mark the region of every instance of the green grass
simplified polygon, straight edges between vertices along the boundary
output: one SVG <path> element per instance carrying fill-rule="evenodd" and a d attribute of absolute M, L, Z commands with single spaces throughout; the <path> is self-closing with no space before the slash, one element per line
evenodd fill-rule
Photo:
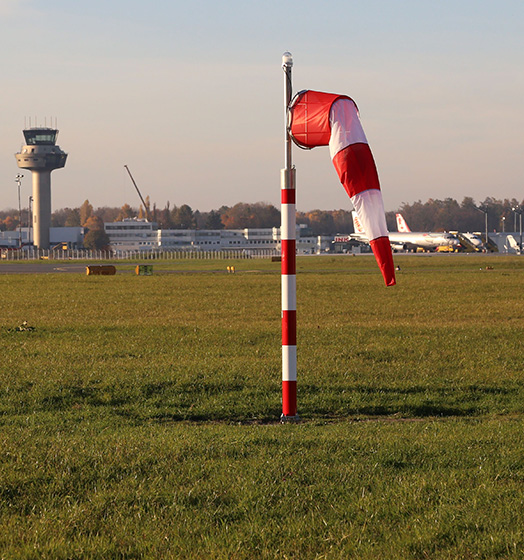
<path fill-rule="evenodd" d="M 280 266 L 270 260 L 155 262 L 153 277 L 131 275 L 131 265 L 117 265 L 117 276 L 1 274 L 0 384 L 0 559 L 204 558 L 209 559 L 381 559 L 522 558 L 524 551 L 524 514 L 522 488 L 524 477 L 522 348 L 524 309 L 524 261 L 516 257 L 439 256 L 398 256 L 398 286 L 385 289 L 372 257 L 298 258 L 298 406 L 301 424 L 280 426 Z M 225 274 L 226 264 L 235 264 L 236 274 Z M 15 330 L 25 320 L 33 331 Z"/>

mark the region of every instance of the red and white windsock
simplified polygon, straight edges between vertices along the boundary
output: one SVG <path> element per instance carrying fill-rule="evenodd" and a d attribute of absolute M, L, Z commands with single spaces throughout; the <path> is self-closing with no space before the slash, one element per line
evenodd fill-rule
<path fill-rule="evenodd" d="M 361 124 L 356 105 L 352 99 L 346 96 L 307 90 L 299 92 L 289 107 L 290 117 L 289 129 L 291 137 L 298 146 L 307 149 L 319 146 L 329 146 L 331 157 L 340 180 L 351 200 L 368 238 L 387 287 L 395 284 L 395 273 L 377 170 L 372 154 Z"/>

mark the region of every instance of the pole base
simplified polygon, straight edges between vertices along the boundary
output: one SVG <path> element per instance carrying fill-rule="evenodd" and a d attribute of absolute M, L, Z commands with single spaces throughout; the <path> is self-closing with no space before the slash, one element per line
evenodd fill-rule
<path fill-rule="evenodd" d="M 298 423 L 301 421 L 299 416 L 298 415 L 294 416 L 287 416 L 283 414 L 282 414 L 280 418 L 280 422 L 281 424 L 292 423 Z"/>

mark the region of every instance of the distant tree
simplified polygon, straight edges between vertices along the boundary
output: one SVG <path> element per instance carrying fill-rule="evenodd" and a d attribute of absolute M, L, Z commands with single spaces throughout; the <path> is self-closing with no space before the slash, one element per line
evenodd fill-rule
<path fill-rule="evenodd" d="M 153 203 L 153 208 L 151 217 L 152 219 L 152 221 L 157 222 L 157 210 L 156 203 Z"/>
<path fill-rule="evenodd" d="M 182 206 L 178 207 L 175 206 L 171 212 L 172 227 L 176 229 L 196 229 L 196 221 L 194 216 L 193 211 L 189 205 L 183 204 Z"/>
<path fill-rule="evenodd" d="M 89 200 L 86 199 L 79 209 L 79 216 L 81 225 L 84 226 L 92 214 L 93 212 L 93 207 L 90 203 Z"/>
<path fill-rule="evenodd" d="M 92 215 L 87 221 L 84 225 L 89 231 L 104 231 L 104 223 L 100 217 L 96 215 Z"/>
<path fill-rule="evenodd" d="M 280 212 L 272 205 L 260 202 L 253 204 L 239 203 L 230 208 L 226 208 L 221 214 L 221 220 L 226 229 L 263 228 L 278 227 L 280 224 Z"/>
<path fill-rule="evenodd" d="M 274 205 L 265 203 L 258 203 L 255 205 L 256 209 L 257 219 L 258 225 L 253 227 L 265 228 L 280 227 L 281 217 L 280 211 Z"/>
<path fill-rule="evenodd" d="M 296 214 L 296 223 L 299 224 L 305 224 L 309 226 L 309 221 L 307 217 L 305 212 L 301 211 L 297 211 Z"/>
<path fill-rule="evenodd" d="M 331 212 L 336 232 L 337 233 L 348 233 L 353 231 L 353 221 L 351 212 L 346 210 L 340 209 L 342 210 L 336 210 Z"/>
<path fill-rule="evenodd" d="M 126 202 L 121 208 L 116 221 L 122 221 L 127 218 L 132 218 L 136 217 L 136 211 L 132 208 Z"/>
<path fill-rule="evenodd" d="M 110 248 L 110 239 L 104 229 L 104 224 L 100 217 L 93 214 L 90 216 L 85 224 L 87 231 L 84 236 L 84 247 L 88 249 L 105 250 Z"/>
<path fill-rule="evenodd" d="M 412 204 L 403 204 L 399 210 L 403 215 L 412 231 L 485 231 L 485 215 L 478 209 L 486 209 L 488 217 L 488 230 L 501 230 L 502 222 L 502 217 L 506 217 L 506 224 L 511 214 L 511 207 L 517 202 L 513 200 L 498 200 L 490 196 L 478 204 L 472 197 L 465 197 L 460 204 L 450 197 L 443 200 L 430 199 L 424 203 L 418 201 Z M 388 227 L 391 221 L 388 213 Z"/>
<path fill-rule="evenodd" d="M 4 232 L 5 231 L 14 231 L 18 228 L 19 222 L 18 217 L 16 217 L 9 215 L 3 221 Z"/>
<path fill-rule="evenodd" d="M 196 229 L 205 229 L 207 228 L 206 223 L 209 212 L 201 212 L 197 210 L 194 212 L 194 216 L 196 224 Z"/>
<path fill-rule="evenodd" d="M 207 215 L 205 223 L 205 229 L 223 229 L 224 225 L 221 219 L 220 213 L 212 209 Z"/>
<path fill-rule="evenodd" d="M 51 227 L 64 227 L 66 219 L 68 214 L 71 209 L 67 208 L 63 208 L 52 212 L 51 217 Z"/>
<path fill-rule="evenodd" d="M 101 218 L 102 222 L 112 222 L 117 221 L 118 216 L 122 208 L 114 207 L 100 207 L 96 209 L 96 215 Z"/>
<path fill-rule="evenodd" d="M 195 229 L 201 229 L 202 219 L 202 214 L 199 210 L 195 210 L 194 212 L 193 210 L 193 216 L 195 227 Z"/>
<path fill-rule="evenodd" d="M 226 229 L 241 229 L 247 227 L 246 225 L 252 220 L 253 215 L 250 205 L 243 203 L 238 203 L 221 214 L 221 220 Z"/>
<path fill-rule="evenodd" d="M 64 225 L 67 227 L 77 227 L 81 226 L 81 222 L 79 209 L 69 209 Z"/>
<path fill-rule="evenodd" d="M 314 210 L 306 214 L 313 235 L 331 235 L 336 233 L 336 229 L 334 220 L 332 214 L 328 211 Z"/>
<path fill-rule="evenodd" d="M 92 250 L 110 250 L 110 240 L 108 235 L 103 229 L 101 230 L 94 229 L 87 232 L 84 237 L 84 248 Z"/>
<path fill-rule="evenodd" d="M 156 220 L 160 229 L 172 229 L 173 225 L 170 209 L 170 204 L 168 200 L 163 210 L 157 210 L 157 216 Z"/>

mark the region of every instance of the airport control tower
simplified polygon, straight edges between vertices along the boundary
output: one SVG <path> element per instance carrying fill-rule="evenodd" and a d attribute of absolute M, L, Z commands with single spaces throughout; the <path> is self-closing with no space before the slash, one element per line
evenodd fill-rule
<path fill-rule="evenodd" d="M 58 130 L 53 128 L 39 127 L 24 129 L 25 144 L 20 152 L 15 155 L 19 169 L 29 169 L 32 173 L 33 195 L 33 219 L 34 245 L 40 249 L 49 249 L 50 243 L 51 203 L 51 171 L 65 166 L 67 155 L 56 144 Z"/>

